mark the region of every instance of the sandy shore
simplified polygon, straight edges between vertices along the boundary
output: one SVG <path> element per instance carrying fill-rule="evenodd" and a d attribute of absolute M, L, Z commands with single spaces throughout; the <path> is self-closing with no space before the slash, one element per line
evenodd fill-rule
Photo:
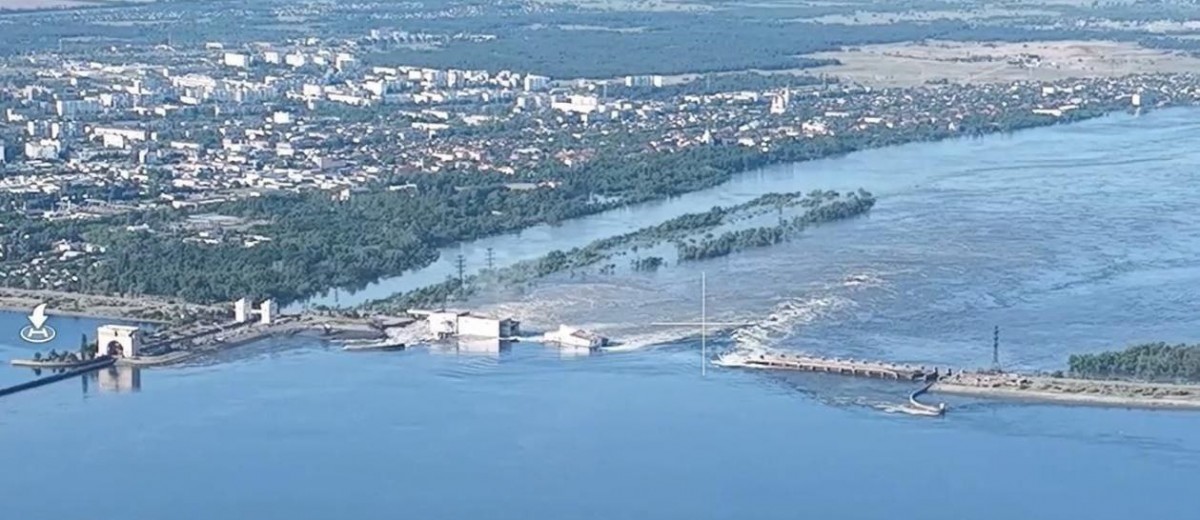
<path fill-rule="evenodd" d="M 940 393 L 1030 401 L 1117 407 L 1140 408 L 1200 409 L 1200 385 L 1161 384 L 1115 381 L 1096 381 L 1075 379 L 1010 375 L 957 375 L 934 385 L 929 391 Z"/>

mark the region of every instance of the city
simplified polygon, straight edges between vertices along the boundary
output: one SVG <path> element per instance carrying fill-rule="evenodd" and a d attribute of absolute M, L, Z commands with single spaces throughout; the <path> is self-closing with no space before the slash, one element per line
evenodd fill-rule
<path fill-rule="evenodd" d="M 134 520 L 235 518 L 660 519 L 922 518 L 1186 518 L 1200 454 L 1200 225 L 1194 189 L 1200 154 L 1200 7 L 1193 0 L 838 0 L 0 0 L 0 446 L 6 518 L 74 518 L 93 511 Z"/>
<path fill-rule="evenodd" d="M 378 42 L 411 38 L 410 33 L 371 31 L 353 38 L 326 41 L 310 38 L 235 47 L 212 41 L 193 48 L 155 46 L 134 62 L 126 55 L 110 63 L 62 58 L 53 53 L 8 58 L 0 98 L 4 111 L 2 201 L 17 216 L 3 223 L 11 239 L 0 250 L 0 273 L 6 286 L 88 293 L 104 287 L 88 277 L 129 234 L 181 242 L 196 251 L 219 246 L 268 249 L 283 247 L 269 219 L 248 217 L 244 201 L 264 196 L 305 194 L 344 203 L 363 193 L 393 192 L 394 196 L 430 197 L 448 178 L 455 188 L 516 193 L 582 185 L 590 197 L 569 199 L 575 215 L 640 201 L 618 182 L 592 183 L 595 168 L 613 169 L 705 148 L 755 150 L 760 158 L 796 142 L 853 143 L 846 150 L 903 142 L 1005 131 L 1118 111 L 1191 104 L 1200 99 L 1200 82 L 1193 74 L 1156 74 L 1070 80 L 878 88 L 807 75 L 709 75 L 672 83 L 653 75 L 633 75 L 603 80 L 558 80 L 532 72 L 365 66 L 356 51 Z M 293 300 L 332 288 L 325 284 L 291 291 L 265 289 L 263 296 Z M 83 234 L 71 221 L 105 221 L 113 231 Z M 28 235 L 28 221 L 45 221 L 41 234 Z M 489 207 L 493 220 L 507 221 L 503 206 Z M 108 284 L 108 292 L 141 293 L 146 291 Z M 394 269 L 372 269 L 374 277 L 400 274 Z M 262 254 L 273 262 L 289 261 L 276 252 Z M 166 290 L 160 296 L 184 296 L 187 292 Z M 403 268 L 433 260 L 427 254 Z M 104 241 L 89 242 L 87 235 L 104 235 Z M 1024 67 L 1046 66 L 1035 61 L 1019 63 Z M 203 303 L 218 300 L 193 293 Z M 448 240 L 467 238 L 451 231 Z"/>

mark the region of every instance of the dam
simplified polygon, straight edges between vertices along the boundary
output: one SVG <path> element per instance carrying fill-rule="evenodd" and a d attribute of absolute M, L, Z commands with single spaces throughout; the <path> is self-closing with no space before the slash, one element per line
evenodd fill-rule
<path fill-rule="evenodd" d="M 921 387 L 909 395 L 905 412 L 921 415 L 942 415 L 946 409 L 945 405 L 932 406 L 918 402 L 918 398 L 928 393 L 937 393 L 1019 401 L 1050 402 L 1059 404 L 1137 408 L 1200 409 L 1200 384 L 1161 383 L 1072 378 L 1059 375 L 1027 374 L 995 370 L 979 371 L 930 368 L 879 361 L 856 360 L 787 353 L 734 351 L 723 355 L 711 362 L 715 365 L 730 368 L 814 372 L 857 377 L 922 383 Z"/>

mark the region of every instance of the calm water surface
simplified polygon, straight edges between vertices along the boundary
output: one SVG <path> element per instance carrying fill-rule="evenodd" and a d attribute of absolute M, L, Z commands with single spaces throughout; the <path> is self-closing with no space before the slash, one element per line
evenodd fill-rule
<path fill-rule="evenodd" d="M 644 274 L 559 278 L 518 293 L 487 293 L 476 303 L 518 314 L 533 328 L 578 322 L 630 341 L 628 350 L 572 357 L 530 342 L 499 352 L 423 349 L 401 353 L 346 354 L 314 341 L 295 339 L 248 346 L 193 366 L 64 382 L 0 400 L 0 518 L 74 518 L 92 514 L 129 518 L 665 518 L 1057 518 L 1188 518 L 1196 513 L 1191 494 L 1200 478 L 1200 414 L 1050 406 L 954 398 L 950 415 L 936 421 L 886 413 L 887 404 L 901 401 L 905 387 L 878 382 L 714 370 L 701 377 L 697 344 L 687 330 L 665 330 L 649 322 L 695 317 L 698 273 L 708 272 L 713 316 L 751 322 L 713 347 L 762 346 L 971 366 L 988 362 L 992 324 L 1004 326 L 1004 361 L 1014 368 L 1057 368 L 1070 352 L 1111 348 L 1142 339 L 1195 340 L 1200 336 L 1200 216 L 1194 210 L 1196 168 L 1200 163 L 1200 112 L 1178 110 L 988 138 L 881 150 L 745 175 L 690 202 L 689 212 L 771 191 L 866 187 L 881 198 L 870 217 L 816 229 L 785 246 Z M 605 235 L 646 225 L 675 211 L 670 202 L 590 219 Z M 25 317 L 0 314 L 0 358 L 29 355 L 15 337 Z M 52 318 L 65 348 L 77 348 L 79 331 L 93 330 L 95 322 Z M 531 242 L 495 247 L 506 259 L 534 253 Z M 25 380 L 29 372 L 0 367 L 0 384 Z"/>

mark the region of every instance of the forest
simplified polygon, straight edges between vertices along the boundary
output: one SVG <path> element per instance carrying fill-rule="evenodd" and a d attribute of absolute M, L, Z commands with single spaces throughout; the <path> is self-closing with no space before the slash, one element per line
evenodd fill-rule
<path fill-rule="evenodd" d="M 1070 374 L 1075 377 L 1102 379 L 1132 379 L 1156 382 L 1200 382 L 1200 344 L 1169 344 L 1160 342 L 1132 346 L 1123 350 L 1089 354 L 1071 355 L 1068 362 Z"/>

